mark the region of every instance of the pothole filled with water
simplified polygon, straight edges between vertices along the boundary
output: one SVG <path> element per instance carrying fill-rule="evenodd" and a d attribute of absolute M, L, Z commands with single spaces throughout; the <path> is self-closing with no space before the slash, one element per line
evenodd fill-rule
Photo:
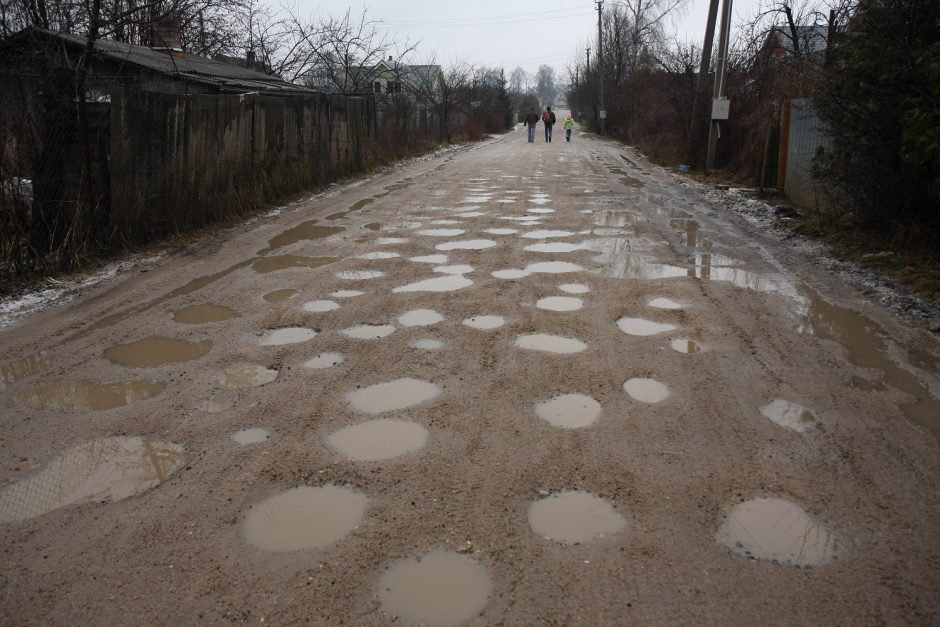
<path fill-rule="evenodd" d="M 49 409 L 59 411 L 91 411 L 111 409 L 156 396 L 166 388 L 162 383 L 135 381 L 102 384 L 81 380 L 54 380 L 45 381 L 17 391 L 15 397 L 21 404 L 38 409 Z"/>
<path fill-rule="evenodd" d="M 380 251 L 376 251 L 356 256 L 357 259 L 368 260 L 385 260 L 400 257 L 399 253 Z"/>
<path fill-rule="evenodd" d="M 399 316 L 398 320 L 401 325 L 405 327 L 426 326 L 430 326 L 442 322 L 445 318 L 439 313 L 430 309 L 415 309 L 407 312 Z"/>
<path fill-rule="evenodd" d="M 225 368 L 219 376 L 219 382 L 222 387 L 226 389 L 243 389 L 261 386 L 274 381 L 278 376 L 278 370 L 257 365 L 251 364 L 238 364 Z"/>
<path fill-rule="evenodd" d="M 380 339 L 389 336 L 397 329 L 392 325 L 363 324 L 341 330 L 341 332 L 348 337 L 356 339 Z"/>
<path fill-rule="evenodd" d="M 517 234 L 519 230 L 510 228 L 490 228 L 483 231 L 485 233 L 495 235 L 510 235 Z"/>
<path fill-rule="evenodd" d="M 385 273 L 381 271 L 357 270 L 353 270 L 349 271 L 343 271 L 336 273 L 336 277 L 341 280 L 355 281 L 368 280 L 378 278 L 385 276 Z"/>
<path fill-rule="evenodd" d="M 89 441 L 73 447 L 55 458 L 36 474 L 0 489 L 0 523 L 24 521 L 66 506 L 86 502 L 118 501 L 154 488 L 168 479 L 185 464 L 187 459 L 183 448 L 176 444 L 151 440 L 140 437 L 109 437 Z"/>
<path fill-rule="evenodd" d="M 330 296 L 337 298 L 344 299 L 357 297 L 365 294 L 365 292 L 356 290 L 338 290 L 331 293 Z"/>
<path fill-rule="evenodd" d="M 275 303 L 279 303 L 288 300 L 297 294 L 298 294 L 298 290 L 287 288 L 272 291 L 263 295 L 263 299 L 268 302 Z"/>
<path fill-rule="evenodd" d="M 375 242 L 379 245 L 394 245 L 407 243 L 409 240 L 408 238 L 394 237 L 385 237 L 383 238 L 377 238 Z"/>
<path fill-rule="evenodd" d="M 670 341 L 670 345 L 673 350 L 685 354 L 689 354 L 698 352 L 702 349 L 699 344 L 693 340 L 685 338 L 675 338 Z"/>
<path fill-rule="evenodd" d="M 542 298 L 536 302 L 536 307 L 540 309 L 560 312 L 564 312 L 580 310 L 584 304 L 581 299 L 573 297 L 553 296 Z"/>
<path fill-rule="evenodd" d="M 19 380 L 39 373 L 49 368 L 51 364 L 48 353 L 44 352 L 40 352 L 29 356 L 0 365 L 0 390 Z"/>
<path fill-rule="evenodd" d="M 440 394 L 440 388 L 436 384 L 426 381 L 410 378 L 400 378 L 395 380 L 373 385 L 347 393 L 347 400 L 354 409 L 369 414 L 376 414 L 398 410 L 414 406 L 435 398 Z"/>
<path fill-rule="evenodd" d="M 162 337 L 150 337 L 132 343 L 110 347 L 104 350 L 104 357 L 114 364 L 126 367 L 147 368 L 192 361 L 206 355 L 213 344 L 211 340 L 205 340 L 198 342 L 192 342 Z"/>
<path fill-rule="evenodd" d="M 443 254 L 434 254 L 430 255 L 418 256 L 409 258 L 409 261 L 420 263 L 437 264 L 445 264 L 448 260 L 448 256 Z"/>
<path fill-rule="evenodd" d="M 444 251 L 459 250 L 481 250 L 490 248 L 496 246 L 496 242 L 492 240 L 482 239 L 477 239 L 475 240 L 470 240 L 446 242 L 436 245 L 435 249 Z"/>
<path fill-rule="evenodd" d="M 653 404 L 661 402 L 670 396 L 670 390 L 665 384 L 650 378 L 631 378 L 624 383 L 623 387 L 626 393 L 633 399 L 641 402 Z"/>
<path fill-rule="evenodd" d="M 530 245 L 524 248 L 525 251 L 548 253 L 561 253 L 574 252 L 583 249 L 583 245 L 564 242 L 549 242 Z"/>
<path fill-rule="evenodd" d="M 538 239 L 559 238 L 568 237 L 576 234 L 572 231 L 543 229 L 541 230 L 535 230 L 524 233 L 521 237 L 531 239 Z"/>
<path fill-rule="evenodd" d="M 177 322 L 187 324 L 203 324 L 211 322 L 222 321 L 230 319 L 238 315 L 235 311 L 227 307 L 208 304 L 210 305 L 194 305 L 183 308 L 174 312 L 173 320 Z"/>
<path fill-rule="evenodd" d="M 479 615 L 485 609 L 492 587 L 488 572 L 481 564 L 467 556 L 444 550 L 436 550 L 417 557 L 396 561 L 378 580 L 378 592 L 383 612 L 390 617 L 396 617 L 409 623 L 445 627 L 455 627 Z"/>
<path fill-rule="evenodd" d="M 314 313 L 319 313 L 332 311 L 340 308 L 340 305 L 336 302 L 332 300 L 315 300 L 304 303 L 303 308 L 306 311 Z"/>
<path fill-rule="evenodd" d="M 760 409 L 762 415 L 775 423 L 790 430 L 802 433 L 807 431 L 816 425 L 816 418 L 814 414 L 803 406 L 797 403 L 781 399 L 777 399 Z"/>
<path fill-rule="evenodd" d="M 736 505 L 730 512 L 716 534 L 716 540 L 738 554 L 796 566 L 820 566 L 828 563 L 837 557 L 838 539 L 828 527 L 809 516 L 801 507 L 787 500 L 778 498 L 755 498 Z"/>
<path fill-rule="evenodd" d="M 252 507 L 245 519 L 243 528 L 245 537 L 250 544 L 265 551 L 280 552 L 326 547 L 344 538 L 360 524 L 368 503 L 367 496 L 356 490 L 329 484 L 318 487 L 302 486 L 293 488 L 267 499 Z"/>
<path fill-rule="evenodd" d="M 201 403 L 199 407 L 203 412 L 210 414 L 215 414 L 230 410 L 235 406 L 236 398 L 232 395 L 224 393 L 206 400 Z"/>
<path fill-rule="evenodd" d="M 376 461 L 394 458 L 419 449 L 425 445 L 428 437 L 427 429 L 418 424 L 410 421 L 386 419 L 378 419 L 343 428 L 330 435 L 327 441 L 329 446 L 353 461 Z"/>
<path fill-rule="evenodd" d="M 318 226 L 315 220 L 310 220 L 302 223 L 285 231 L 269 240 L 267 249 L 258 252 L 259 255 L 266 254 L 271 251 L 300 241 L 309 240 L 322 239 L 339 233 L 345 230 L 345 227 L 331 226 Z"/>
<path fill-rule="evenodd" d="M 535 407 L 536 414 L 554 427 L 570 429 L 583 428 L 594 424 L 600 416 L 601 406 L 594 398 L 578 393 L 558 395 L 547 401 L 537 403 Z"/>
<path fill-rule="evenodd" d="M 583 491 L 564 491 L 533 502 L 528 509 L 528 520 L 533 532 L 548 539 L 570 545 L 588 543 L 618 533 L 626 527 L 626 521 L 607 500 Z"/>
<path fill-rule="evenodd" d="M 408 344 L 413 348 L 424 350 L 436 350 L 441 348 L 445 345 L 441 341 L 430 338 L 424 338 L 420 339 L 416 339 Z"/>
<path fill-rule="evenodd" d="M 502 326 L 506 323 L 503 317 L 496 315 L 478 315 L 464 319 L 462 323 L 466 326 L 477 329 L 485 330 L 494 329 Z"/>
<path fill-rule="evenodd" d="M 434 272 L 452 275 L 460 275 L 470 273 L 474 271 L 474 267 L 467 264 L 456 264 L 452 265 L 437 266 L 433 268 Z"/>
<path fill-rule="evenodd" d="M 674 330 L 676 326 L 668 323 L 661 323 L 641 318 L 623 317 L 617 320 L 617 326 L 625 333 L 629 335 L 642 336 L 648 336 Z"/>
<path fill-rule="evenodd" d="M 435 229 L 427 229 L 418 231 L 419 235 L 434 237 L 452 237 L 464 234 L 466 231 L 462 229 L 450 228 L 452 229 L 442 228 Z"/>
<path fill-rule="evenodd" d="M 392 289 L 394 293 L 422 292 L 442 292 L 458 290 L 473 285 L 474 281 L 462 275 L 447 275 L 423 280 Z"/>
<path fill-rule="evenodd" d="M 303 363 L 303 367 L 310 369 L 323 369 L 333 367 L 341 364 L 344 360 L 344 356 L 339 353 L 328 352 L 326 353 L 321 353 Z"/>
<path fill-rule="evenodd" d="M 252 266 L 253 270 L 259 274 L 264 274 L 291 268 L 316 268 L 337 261 L 337 257 L 309 257 L 294 255 L 275 255 L 277 256 L 264 257 L 255 262 Z"/>
<path fill-rule="evenodd" d="M 571 294 L 582 294 L 590 292 L 590 288 L 586 285 L 577 283 L 570 283 L 568 284 L 562 284 L 558 286 L 558 289 L 563 292 Z"/>
<path fill-rule="evenodd" d="M 314 329 L 303 327 L 285 327 L 266 331 L 261 337 L 258 343 L 262 346 L 276 346 L 306 342 L 314 338 L 319 333 Z"/>
<path fill-rule="evenodd" d="M 522 349 L 556 353 L 563 354 L 569 354 L 583 351 L 587 348 L 586 344 L 577 339 L 551 334 L 529 334 L 527 335 L 518 336 L 515 342 L 515 346 Z"/>
<path fill-rule="evenodd" d="M 231 437 L 235 442 L 242 446 L 246 446 L 261 443 L 267 441 L 270 437 L 270 433 L 266 430 L 262 428 L 248 428 L 235 432 Z"/>
<path fill-rule="evenodd" d="M 649 307 L 668 310 L 677 310 L 682 309 L 682 304 L 668 298 L 661 297 L 659 298 L 654 298 L 647 303 Z"/>

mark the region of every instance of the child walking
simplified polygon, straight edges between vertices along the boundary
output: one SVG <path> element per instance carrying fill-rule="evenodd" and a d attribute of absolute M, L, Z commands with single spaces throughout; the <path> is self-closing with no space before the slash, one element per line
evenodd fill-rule
<path fill-rule="evenodd" d="M 572 130 L 574 125 L 573 115 L 569 113 L 564 123 L 565 134 L 567 142 L 570 142 Z"/>

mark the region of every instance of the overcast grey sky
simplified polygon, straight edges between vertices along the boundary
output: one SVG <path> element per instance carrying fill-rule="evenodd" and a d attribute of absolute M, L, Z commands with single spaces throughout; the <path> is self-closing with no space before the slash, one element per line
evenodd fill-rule
<path fill-rule="evenodd" d="M 422 40 L 415 60 L 421 62 L 433 53 L 445 65 L 454 60 L 464 60 L 483 65 L 506 68 L 507 72 L 518 65 L 533 73 L 542 62 L 554 66 L 559 76 L 579 48 L 596 39 L 596 12 L 593 0 L 476 0 L 467 2 L 448 0 L 374 0 L 367 2 L 341 2 L 337 0 L 297 0 L 302 15 L 319 14 L 340 15 L 350 8 L 356 13 L 367 7 L 371 18 L 384 21 L 388 31 L 398 39 Z M 691 39 L 701 43 L 709 0 L 691 0 L 688 9 L 669 30 L 683 40 Z M 755 14 L 758 0 L 735 0 L 734 6 L 735 22 Z M 607 0 L 604 6 L 609 6 L 613 0 Z M 276 5 L 279 0 L 267 0 Z"/>

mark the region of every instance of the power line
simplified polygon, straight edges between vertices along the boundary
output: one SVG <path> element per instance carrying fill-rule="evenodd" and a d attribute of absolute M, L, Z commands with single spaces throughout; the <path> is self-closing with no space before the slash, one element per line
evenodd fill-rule
<path fill-rule="evenodd" d="M 424 19 L 418 20 L 395 20 L 384 22 L 386 23 L 400 25 L 412 24 L 423 25 L 445 25 L 453 23 L 457 23 L 470 24 L 478 22 L 487 22 L 495 20 L 522 18 L 532 19 L 536 19 L 531 12 L 500 15 L 484 16 L 457 18 L 448 18 L 437 20 Z M 584 11 L 584 7 L 578 6 L 563 9 L 545 10 L 539 11 L 536 15 L 567 13 L 576 12 L 579 14 Z M 558 17 L 569 17 L 567 16 L 555 16 Z"/>
<path fill-rule="evenodd" d="M 465 28 L 509 25 L 523 23 L 530 23 L 572 18 L 590 15 L 593 11 L 581 12 L 569 15 L 542 17 L 528 17 L 520 19 L 501 20 L 473 23 L 457 23 L 453 22 L 449 23 L 445 22 L 423 25 L 411 24 L 407 23 L 379 20 L 385 26 L 395 26 L 406 29 L 432 29 L 455 28 Z"/>

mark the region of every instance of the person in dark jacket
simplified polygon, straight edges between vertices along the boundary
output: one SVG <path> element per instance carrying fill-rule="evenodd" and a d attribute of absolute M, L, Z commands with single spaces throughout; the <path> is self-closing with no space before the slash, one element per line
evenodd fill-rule
<path fill-rule="evenodd" d="M 542 120 L 545 126 L 545 142 L 552 142 L 552 128 L 556 121 L 556 117 L 550 106 L 546 106 L 546 111 L 542 115 Z"/>
<path fill-rule="evenodd" d="M 539 117 L 534 107 L 530 107 L 529 112 L 526 114 L 524 122 L 528 130 L 528 143 L 534 143 L 536 128 Z"/>

